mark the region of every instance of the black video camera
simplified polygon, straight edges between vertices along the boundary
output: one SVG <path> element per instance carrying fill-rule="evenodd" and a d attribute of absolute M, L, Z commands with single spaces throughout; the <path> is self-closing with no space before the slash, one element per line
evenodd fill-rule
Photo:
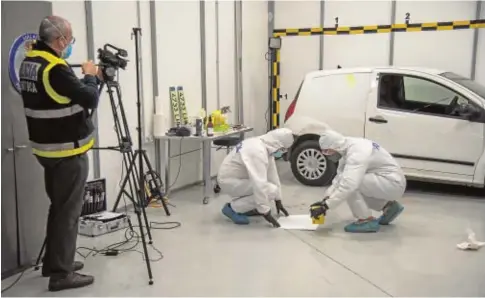
<path fill-rule="evenodd" d="M 114 46 L 110 44 L 105 44 L 103 48 L 98 49 L 98 57 L 99 61 L 98 65 L 102 68 L 103 76 L 105 81 L 113 81 L 116 75 L 116 71 L 120 68 L 124 70 L 127 65 L 128 61 L 126 58 L 128 56 L 127 51 Z M 107 48 L 110 48 L 116 50 L 116 53 L 114 53 Z"/>

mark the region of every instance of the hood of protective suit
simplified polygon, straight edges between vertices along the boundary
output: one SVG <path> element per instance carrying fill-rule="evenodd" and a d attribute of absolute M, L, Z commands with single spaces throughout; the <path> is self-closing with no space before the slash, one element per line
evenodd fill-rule
<path fill-rule="evenodd" d="M 335 131 L 329 129 L 322 133 L 319 139 L 319 144 L 322 150 L 329 149 L 331 149 L 341 153 L 346 150 L 347 146 L 347 141 L 345 137 L 339 133 Z"/>
<path fill-rule="evenodd" d="M 294 141 L 293 133 L 290 129 L 286 128 L 281 128 L 270 131 L 264 135 L 260 136 L 260 138 L 266 146 L 269 154 L 272 154 L 279 150 L 283 148 L 287 149 L 291 147 Z"/>

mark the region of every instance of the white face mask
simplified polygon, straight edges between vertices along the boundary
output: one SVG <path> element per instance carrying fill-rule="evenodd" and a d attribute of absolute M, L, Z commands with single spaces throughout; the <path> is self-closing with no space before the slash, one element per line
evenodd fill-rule
<path fill-rule="evenodd" d="M 278 158 L 282 157 L 282 156 L 286 151 L 286 149 L 280 149 L 271 154 L 271 156 L 276 157 L 274 158 Z"/>
<path fill-rule="evenodd" d="M 270 155 L 274 157 L 276 158 L 281 157 L 283 153 L 283 152 L 279 150 L 275 152 Z"/>

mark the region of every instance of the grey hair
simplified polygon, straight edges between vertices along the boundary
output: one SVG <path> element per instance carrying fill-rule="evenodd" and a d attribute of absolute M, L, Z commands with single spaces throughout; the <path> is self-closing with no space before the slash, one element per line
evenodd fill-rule
<path fill-rule="evenodd" d="M 43 19 L 39 27 L 39 35 L 40 39 L 46 42 L 51 42 L 58 38 L 62 36 L 67 36 L 69 23 L 64 19 L 60 17 L 56 16 L 48 16 Z"/>

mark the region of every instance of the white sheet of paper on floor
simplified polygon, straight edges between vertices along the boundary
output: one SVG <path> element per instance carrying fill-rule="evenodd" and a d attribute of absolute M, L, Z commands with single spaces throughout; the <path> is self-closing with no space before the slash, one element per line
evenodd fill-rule
<path fill-rule="evenodd" d="M 283 216 L 278 219 L 279 225 L 280 223 L 280 228 L 290 230 L 316 230 L 318 226 L 318 225 L 312 223 L 312 221 L 311 217 L 307 214 L 303 215 L 290 215 L 287 217 Z"/>
<path fill-rule="evenodd" d="M 485 242 L 483 242 L 477 241 L 475 233 L 470 229 L 467 229 L 468 239 L 466 242 L 461 243 L 457 244 L 457 246 L 459 249 L 466 250 L 478 250 L 480 247 L 485 246 Z"/>

